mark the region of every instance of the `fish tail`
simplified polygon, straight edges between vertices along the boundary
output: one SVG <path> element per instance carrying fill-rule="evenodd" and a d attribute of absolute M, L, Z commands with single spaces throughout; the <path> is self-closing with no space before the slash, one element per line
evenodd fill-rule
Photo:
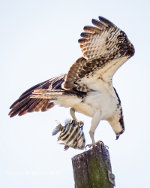
<path fill-rule="evenodd" d="M 63 127 L 60 122 L 56 121 L 57 122 L 57 126 L 55 128 L 52 132 L 53 137 L 55 135 L 63 129 Z"/>

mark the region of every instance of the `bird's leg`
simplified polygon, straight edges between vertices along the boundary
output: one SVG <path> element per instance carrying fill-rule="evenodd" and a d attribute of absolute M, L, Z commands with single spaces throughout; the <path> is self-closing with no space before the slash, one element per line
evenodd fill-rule
<path fill-rule="evenodd" d="M 73 119 L 73 120 L 77 121 L 77 119 L 75 115 L 75 109 L 74 108 L 70 108 L 70 114 Z"/>
<path fill-rule="evenodd" d="M 97 127 L 101 119 L 101 111 L 97 111 L 94 115 L 91 122 L 91 127 L 89 132 L 92 142 L 92 144 L 88 144 L 87 146 L 89 146 L 89 147 L 93 145 L 95 145 L 94 134 Z"/>

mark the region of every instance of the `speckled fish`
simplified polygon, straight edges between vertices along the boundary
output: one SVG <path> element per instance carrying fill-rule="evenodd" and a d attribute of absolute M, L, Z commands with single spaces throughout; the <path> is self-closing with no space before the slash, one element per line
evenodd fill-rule
<path fill-rule="evenodd" d="M 58 124 L 54 130 L 53 129 L 52 135 L 56 135 L 59 131 L 60 133 L 60 134 L 58 138 L 58 141 L 63 141 L 60 143 L 66 145 L 64 146 L 64 150 L 66 150 L 70 147 L 74 148 L 75 149 L 84 149 L 85 147 L 85 136 L 83 131 L 83 127 L 84 123 L 81 121 L 68 120 L 64 123 L 66 124 L 63 126 L 59 123 Z"/>

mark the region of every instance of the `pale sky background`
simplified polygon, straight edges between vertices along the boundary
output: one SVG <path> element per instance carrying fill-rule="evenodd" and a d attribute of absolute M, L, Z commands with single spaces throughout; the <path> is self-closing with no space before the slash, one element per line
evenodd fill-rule
<path fill-rule="evenodd" d="M 114 80 L 114 84 L 121 99 L 123 108 L 126 131 L 116 142 L 114 133 L 108 123 L 104 121 L 100 123 L 95 135 L 96 140 L 102 140 L 109 148 L 113 172 L 116 177 L 116 188 L 133 188 L 149 187 L 150 162 L 150 119 L 149 106 L 150 102 L 149 98 L 150 94 L 149 84 L 150 80 L 150 62 L 149 58 L 150 50 L 150 0 L 135 1 L 128 0 L 124 1 L 118 0 L 65 0 L 61 1 L 41 0 L 21 0 L 15 1 L 1 0 L 0 4 L 0 93 L 1 97 L 0 108 L 0 188 L 47 188 L 51 187 L 60 188 L 73 188 L 74 184 L 71 157 L 83 151 L 70 149 L 67 151 L 63 151 L 63 146 L 57 143 L 57 136 L 53 137 L 50 134 L 56 125 L 55 119 L 63 123 L 65 119 L 70 117 L 69 109 L 56 107 L 44 113 L 41 112 L 28 114 L 24 116 L 11 118 L 8 117 L 9 107 L 23 92 L 32 86 L 62 73 L 66 73 L 74 61 L 82 55 L 77 41 L 84 26 L 90 24 L 92 18 L 105 17 L 110 20 L 127 33 L 128 37 L 135 47 L 135 56 L 123 65 L 115 75 Z M 77 117 L 85 122 L 84 130 L 86 135 L 87 143 L 91 142 L 88 133 L 90 126 L 90 118 L 77 113 Z"/>

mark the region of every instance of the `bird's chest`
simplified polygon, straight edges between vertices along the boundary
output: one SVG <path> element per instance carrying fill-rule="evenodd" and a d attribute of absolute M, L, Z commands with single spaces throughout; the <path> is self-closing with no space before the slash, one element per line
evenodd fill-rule
<path fill-rule="evenodd" d="M 75 107 L 76 111 L 83 113 L 92 117 L 99 109 L 101 112 L 102 119 L 107 119 L 112 116 L 115 111 L 117 107 L 117 102 L 118 102 L 116 98 L 109 94 L 105 92 L 93 91 L 94 92 L 89 92 L 87 96 L 84 98 L 83 102 L 80 103 L 76 106 Z"/>

